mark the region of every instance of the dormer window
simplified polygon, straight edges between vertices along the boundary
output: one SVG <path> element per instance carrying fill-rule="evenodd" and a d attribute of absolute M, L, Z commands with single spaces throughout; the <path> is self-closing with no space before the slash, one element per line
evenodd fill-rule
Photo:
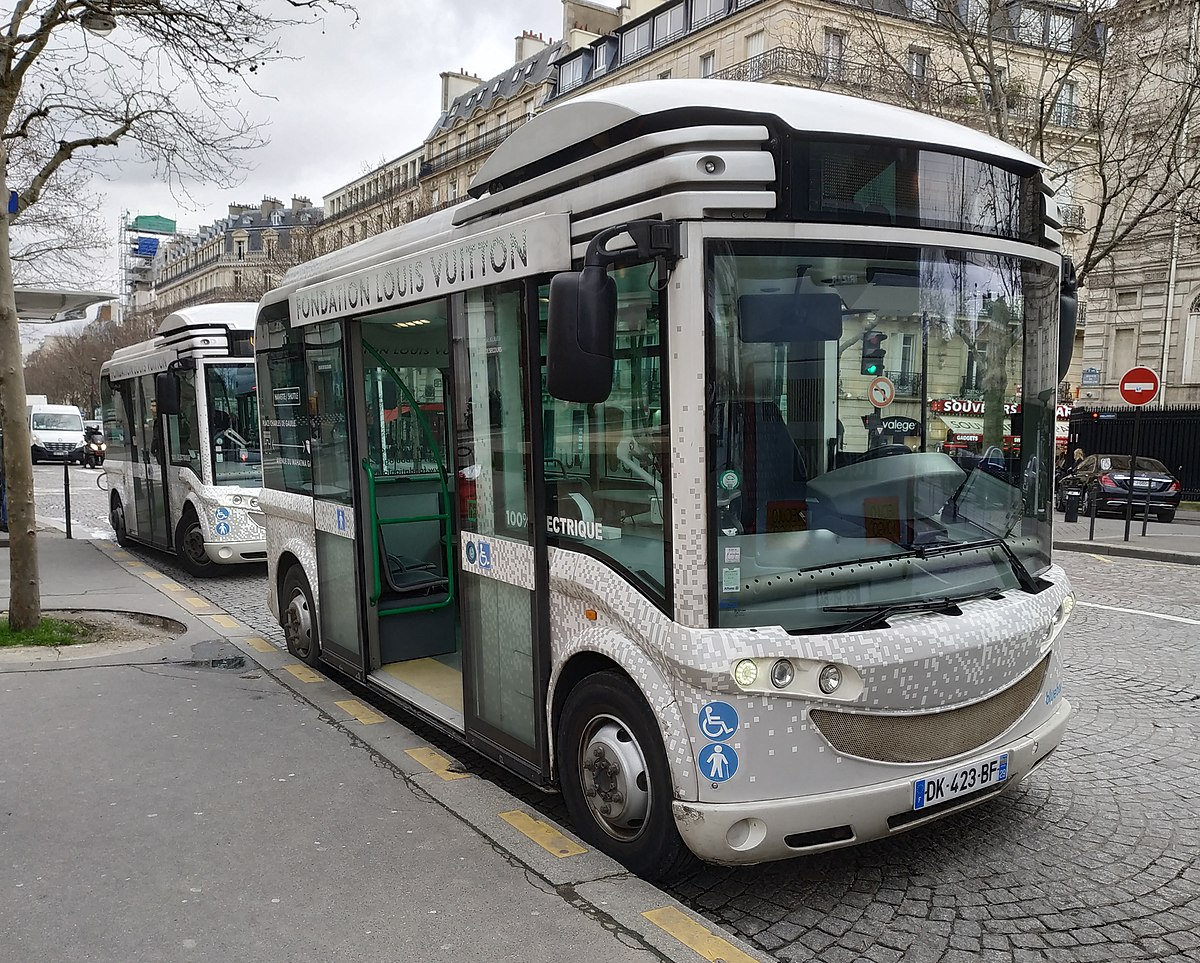
<path fill-rule="evenodd" d="M 628 62 L 640 56 L 649 50 L 651 45 L 651 21 L 644 21 L 629 29 L 621 35 L 621 54 L 622 62 Z"/>
<path fill-rule="evenodd" d="M 560 64 L 559 89 L 565 91 L 580 85 L 583 81 L 583 56 L 579 55 Z"/>

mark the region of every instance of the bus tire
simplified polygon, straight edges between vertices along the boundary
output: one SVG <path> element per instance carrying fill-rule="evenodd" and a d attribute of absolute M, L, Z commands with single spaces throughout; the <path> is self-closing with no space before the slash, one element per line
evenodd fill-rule
<path fill-rule="evenodd" d="M 603 670 L 584 679 L 567 695 L 559 720 L 556 739 L 558 768 L 563 796 L 575 831 L 598 849 L 613 857 L 643 879 L 654 882 L 676 874 L 693 860 L 677 831 L 672 812 L 673 786 L 657 722 L 640 691 L 622 674 Z"/>
<path fill-rule="evenodd" d="M 175 551 L 184 567 L 190 574 L 200 577 L 212 575 L 216 566 L 204 549 L 204 533 L 194 509 L 189 504 L 184 510 L 174 536 Z"/>
<path fill-rule="evenodd" d="M 293 565 L 287 572 L 283 580 L 280 596 L 281 624 L 284 630 L 289 653 L 312 668 L 320 665 L 320 644 L 317 612 L 308 581 L 299 565 Z"/>
<path fill-rule="evenodd" d="M 112 526 L 117 544 L 122 547 L 128 546 L 130 542 L 125 521 L 124 509 L 119 496 L 113 495 L 110 507 L 110 522 Z"/>

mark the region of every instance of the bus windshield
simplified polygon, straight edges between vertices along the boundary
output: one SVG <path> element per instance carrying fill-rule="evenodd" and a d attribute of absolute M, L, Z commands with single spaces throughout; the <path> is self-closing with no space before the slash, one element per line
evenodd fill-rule
<path fill-rule="evenodd" d="M 824 631 L 862 620 L 863 612 L 930 599 L 951 602 L 1031 585 L 1050 562 L 1049 471 L 1054 436 L 1055 364 L 1046 345 L 1057 311 L 1057 272 L 1049 265 L 1016 257 L 928 248 L 773 242 L 713 243 L 709 249 L 710 374 L 708 416 L 711 458 L 712 569 L 719 625 L 779 625 L 791 631 Z"/>
<path fill-rule="evenodd" d="M 205 365 L 204 372 L 210 441 L 209 452 L 212 463 L 214 484 L 253 487 L 261 487 L 261 447 L 259 437 L 258 405 L 253 361 Z"/>

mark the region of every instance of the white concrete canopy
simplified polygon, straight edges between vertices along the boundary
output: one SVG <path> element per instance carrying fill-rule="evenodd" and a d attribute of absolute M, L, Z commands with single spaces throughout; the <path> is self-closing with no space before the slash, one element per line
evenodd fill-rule
<path fill-rule="evenodd" d="M 116 294 L 96 291 L 76 291 L 60 289 L 39 289 L 16 287 L 15 294 L 17 316 L 21 322 L 38 322 L 49 323 L 80 318 L 88 307 L 94 304 L 118 299 Z"/>

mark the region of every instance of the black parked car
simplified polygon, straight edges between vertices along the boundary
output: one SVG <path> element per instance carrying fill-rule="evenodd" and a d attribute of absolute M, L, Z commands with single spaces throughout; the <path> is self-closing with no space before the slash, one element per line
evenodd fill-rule
<path fill-rule="evenodd" d="M 1107 512 L 1124 514 L 1131 486 L 1130 455 L 1101 455 L 1086 457 L 1076 470 L 1067 472 L 1059 479 L 1055 492 L 1056 508 L 1065 509 L 1064 499 L 1069 489 L 1082 491 L 1080 515 L 1090 515 L 1094 499 L 1097 515 Z M 1136 515 L 1144 511 L 1149 497 L 1149 511 L 1155 514 L 1160 522 L 1172 522 L 1181 498 L 1181 484 L 1162 463 L 1155 459 L 1138 456 L 1136 473 L 1132 473 L 1133 510 Z"/>

